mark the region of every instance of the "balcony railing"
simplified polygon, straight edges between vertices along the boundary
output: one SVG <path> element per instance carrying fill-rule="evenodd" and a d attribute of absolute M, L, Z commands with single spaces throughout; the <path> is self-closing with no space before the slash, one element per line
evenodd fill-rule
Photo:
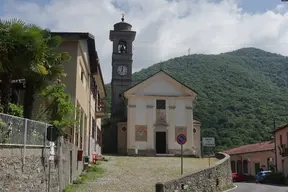
<path fill-rule="evenodd" d="M 99 118 L 104 117 L 106 113 L 106 103 L 102 101 L 100 103 L 99 101 L 97 105 L 96 103 L 96 116 Z"/>

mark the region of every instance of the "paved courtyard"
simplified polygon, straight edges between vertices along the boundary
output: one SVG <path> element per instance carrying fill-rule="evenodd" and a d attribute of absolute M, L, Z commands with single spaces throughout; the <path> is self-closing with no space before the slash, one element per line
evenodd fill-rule
<path fill-rule="evenodd" d="M 81 187 L 81 189 L 76 190 L 79 192 L 88 192 L 92 191 L 103 192 L 150 192 L 156 191 L 154 187 L 156 182 L 163 181 L 167 181 L 180 176 L 180 157 L 130 157 L 110 156 L 108 162 L 104 162 L 100 165 L 106 170 L 103 178 L 93 181 L 89 181 Z M 209 167 L 209 163 L 208 158 L 203 159 L 189 158 L 184 158 L 184 174 L 192 171 L 201 169 L 205 167 Z M 211 165 L 218 159 L 211 159 Z"/>

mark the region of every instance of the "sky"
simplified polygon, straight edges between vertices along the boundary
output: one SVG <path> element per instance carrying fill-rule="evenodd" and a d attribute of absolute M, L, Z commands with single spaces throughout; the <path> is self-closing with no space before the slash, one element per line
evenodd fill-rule
<path fill-rule="evenodd" d="M 125 21 L 131 24 L 137 33 L 133 48 L 134 53 L 133 58 L 133 71 L 137 71 L 143 68 L 146 68 L 158 62 L 163 61 L 180 56 L 187 55 L 189 48 L 191 54 L 195 53 L 214 54 L 230 51 L 245 47 L 254 47 L 288 56 L 288 2 L 284 3 L 279 0 L 0 0 L 0 18 L 4 19 L 15 18 L 19 18 L 27 22 L 36 24 L 44 28 L 48 28 L 52 31 L 71 32 L 88 32 L 94 35 L 103 75 L 106 83 L 110 82 L 111 78 L 111 66 L 112 44 L 109 40 L 109 31 L 112 29 L 114 24 L 120 21 L 122 12 L 125 14 Z"/>

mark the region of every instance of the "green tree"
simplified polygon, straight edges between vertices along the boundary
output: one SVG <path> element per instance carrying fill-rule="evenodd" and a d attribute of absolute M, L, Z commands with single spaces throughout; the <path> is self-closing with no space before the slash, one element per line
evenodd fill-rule
<path fill-rule="evenodd" d="M 271 138 L 273 126 L 273 117 L 278 117 L 277 126 L 288 122 L 287 118 L 278 116 L 287 113 L 288 105 L 288 73 L 287 71 L 288 61 L 287 57 L 267 52 L 254 48 L 244 48 L 232 52 L 224 53 L 217 55 L 211 55 L 197 54 L 179 57 L 171 59 L 162 63 L 162 69 L 184 84 L 192 88 L 199 93 L 195 102 L 194 116 L 201 121 L 202 136 L 214 136 L 216 139 L 217 151 L 241 145 L 263 141 Z M 133 74 L 133 81 L 138 82 L 150 76 L 159 71 L 160 67 L 160 62 Z M 106 84 L 108 97 L 111 92 L 110 86 Z M 107 97 L 107 103 L 110 103 L 111 98 Z"/>
<path fill-rule="evenodd" d="M 70 60 L 70 57 L 67 52 L 60 52 L 56 49 L 61 45 L 61 37 L 57 36 L 52 37 L 50 32 L 45 30 L 43 33 L 43 36 L 45 44 L 45 49 L 42 50 L 43 59 L 42 61 L 44 66 L 48 73 L 44 75 L 36 72 L 32 70 L 26 73 L 24 77 L 26 81 L 25 87 L 24 106 L 24 117 L 30 119 L 32 118 L 33 104 L 34 103 L 36 94 L 53 82 L 60 79 L 66 75 L 64 72 L 64 67 L 63 63 Z"/>
<path fill-rule="evenodd" d="M 65 91 L 65 85 L 61 83 L 55 83 L 55 84 L 48 86 L 44 89 L 41 91 L 40 95 L 45 104 L 45 109 L 40 114 L 37 118 L 37 119 L 41 119 L 41 118 L 44 114 L 46 117 L 44 120 L 49 122 L 60 128 L 64 128 L 68 126 L 72 127 L 75 123 L 76 122 L 75 117 L 76 112 L 77 112 L 75 107 L 71 102 L 70 95 L 66 94 Z"/>
<path fill-rule="evenodd" d="M 48 73 L 43 64 L 43 51 L 45 43 L 43 37 L 43 30 L 39 30 L 39 28 L 34 25 L 27 25 L 24 21 L 17 19 L 13 19 L 9 20 L 0 20 L 0 61 L 1 83 L 1 103 L 3 107 L 3 112 L 7 113 L 9 109 L 9 103 L 11 95 L 11 82 L 13 78 L 17 79 L 27 72 L 33 71 L 37 73 L 44 75 Z"/>

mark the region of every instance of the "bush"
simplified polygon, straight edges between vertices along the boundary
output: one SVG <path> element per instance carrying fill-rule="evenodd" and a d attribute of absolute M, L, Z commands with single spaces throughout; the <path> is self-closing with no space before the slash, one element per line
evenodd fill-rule
<path fill-rule="evenodd" d="M 281 172 L 272 172 L 271 174 L 267 175 L 265 179 L 265 183 L 272 184 L 285 184 L 285 175 Z"/>

